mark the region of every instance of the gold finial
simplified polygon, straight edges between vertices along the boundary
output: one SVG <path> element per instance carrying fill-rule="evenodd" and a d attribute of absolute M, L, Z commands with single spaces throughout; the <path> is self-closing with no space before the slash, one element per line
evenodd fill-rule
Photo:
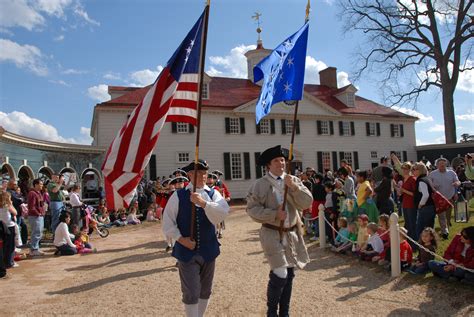
<path fill-rule="evenodd" d="M 256 11 L 252 17 L 257 23 L 257 28 L 256 30 L 258 34 L 258 43 L 261 44 L 261 37 L 260 35 L 262 31 L 261 25 L 261 21 L 260 18 L 262 15 L 261 13 L 257 12 Z"/>
<path fill-rule="evenodd" d="M 309 20 L 310 8 L 311 10 L 310 0 L 308 0 L 306 8 L 306 11 L 305 22 L 308 22 Z"/>

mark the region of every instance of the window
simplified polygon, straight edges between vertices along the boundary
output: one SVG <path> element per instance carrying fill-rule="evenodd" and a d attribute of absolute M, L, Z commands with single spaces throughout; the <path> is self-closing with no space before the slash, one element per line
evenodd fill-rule
<path fill-rule="evenodd" d="M 324 135 L 328 135 L 330 134 L 329 121 L 321 121 L 321 134 Z"/>
<path fill-rule="evenodd" d="M 370 159 L 377 159 L 378 158 L 378 154 L 377 151 L 371 151 L 370 157 L 372 158 Z"/>
<path fill-rule="evenodd" d="M 349 136 L 351 135 L 351 131 L 350 122 L 348 122 L 344 121 L 343 123 L 342 121 L 342 135 L 345 136 Z"/>
<path fill-rule="evenodd" d="M 322 152 L 322 163 L 323 171 L 326 170 L 331 170 L 331 153 L 329 152 Z"/>
<path fill-rule="evenodd" d="M 348 165 L 353 166 L 353 156 L 352 152 L 344 152 L 344 159 L 347 161 Z"/>
<path fill-rule="evenodd" d="M 376 136 L 377 132 L 376 134 L 376 123 L 368 123 L 368 128 L 367 133 L 368 131 L 368 136 Z"/>
<path fill-rule="evenodd" d="M 354 107 L 355 105 L 355 94 L 353 93 L 349 93 L 345 96 L 347 96 L 347 106 L 350 107 Z"/>
<path fill-rule="evenodd" d="M 242 164 L 242 154 L 240 153 L 231 153 L 231 176 L 232 180 L 239 180 L 243 179 Z"/>
<path fill-rule="evenodd" d="M 396 125 L 392 125 L 392 133 L 394 137 L 400 137 L 400 132 L 399 125 L 395 124 Z"/>
<path fill-rule="evenodd" d="M 209 99 L 209 83 L 203 83 L 202 88 L 202 99 Z"/>
<path fill-rule="evenodd" d="M 401 151 L 393 151 L 393 153 L 397 156 L 399 160 L 402 160 L 402 155 Z"/>
<path fill-rule="evenodd" d="M 187 123 L 177 122 L 176 127 L 177 125 L 177 133 L 189 133 L 189 124 Z"/>
<path fill-rule="evenodd" d="M 260 134 L 270 134 L 270 120 L 268 119 L 262 119 L 259 124 L 260 126 Z"/>
<path fill-rule="evenodd" d="M 188 152 L 177 152 L 177 163 L 189 163 L 190 159 L 190 153 Z"/>
<path fill-rule="evenodd" d="M 240 134 L 240 122 L 239 118 L 229 118 L 229 128 L 230 134 Z"/>
<path fill-rule="evenodd" d="M 285 128 L 286 134 L 292 134 L 293 126 L 293 121 L 291 120 L 285 120 Z"/>

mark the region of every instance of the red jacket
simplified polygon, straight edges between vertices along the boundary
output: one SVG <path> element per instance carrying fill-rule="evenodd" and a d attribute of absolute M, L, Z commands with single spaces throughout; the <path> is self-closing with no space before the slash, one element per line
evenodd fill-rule
<path fill-rule="evenodd" d="M 400 243 L 400 258 L 401 262 L 403 262 L 412 263 L 413 256 L 413 252 L 411 247 L 409 243 L 405 240 Z"/>
<path fill-rule="evenodd" d="M 448 247 L 444 254 L 444 258 L 448 260 L 454 260 L 456 264 L 460 264 L 467 268 L 474 269 L 474 247 L 471 245 L 466 251 L 466 255 L 464 258 L 461 254 L 464 249 L 465 245 L 461 240 L 461 235 L 459 234 L 454 237 L 454 238 Z"/>
<path fill-rule="evenodd" d="M 28 207 L 28 215 L 34 217 L 43 216 L 45 215 L 44 206 L 44 202 L 42 194 L 33 189 L 31 190 L 30 190 L 27 197 Z"/>

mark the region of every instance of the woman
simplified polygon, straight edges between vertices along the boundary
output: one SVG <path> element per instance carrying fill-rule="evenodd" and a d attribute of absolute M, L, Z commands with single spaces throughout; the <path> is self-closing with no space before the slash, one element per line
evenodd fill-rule
<path fill-rule="evenodd" d="M 72 207 L 72 225 L 75 225 L 81 228 L 81 208 L 83 204 L 80 199 L 80 186 L 76 184 L 77 185 L 73 185 L 70 195 L 70 203 Z"/>
<path fill-rule="evenodd" d="M 12 203 L 10 193 L 5 191 L 5 192 L 0 193 L 0 221 L 7 226 L 6 235 L 5 239 L 3 243 L 3 257 L 4 263 L 6 268 L 18 267 L 18 264 L 14 262 L 15 244 L 15 228 L 16 224 L 14 218 L 18 214 Z"/>
<path fill-rule="evenodd" d="M 460 234 L 456 235 L 448 247 L 444 254 L 444 258 L 449 262 L 441 262 L 432 260 L 427 264 L 435 276 L 446 278 L 454 277 L 466 284 L 474 285 L 474 273 L 468 271 L 455 265 L 460 265 L 467 269 L 474 270 L 474 225 L 463 229 Z"/>
<path fill-rule="evenodd" d="M 56 255 L 64 255 L 64 256 L 77 254 L 77 249 L 71 239 L 75 239 L 75 236 L 69 233 L 68 228 L 69 224 L 71 220 L 71 213 L 67 211 L 60 214 L 59 220 L 60 222 L 55 231 L 54 240 L 53 244 L 57 247 Z"/>
<path fill-rule="evenodd" d="M 433 192 L 432 186 L 430 180 L 427 178 L 428 172 L 426 165 L 421 162 L 419 162 L 414 165 L 413 169 L 414 175 L 416 178 L 415 190 L 414 199 L 414 205 L 417 209 L 416 232 L 416 236 L 415 241 L 418 241 L 420 235 L 423 230 L 427 227 L 434 228 L 435 215 L 435 209 L 434 202 L 431 197 Z"/>
<path fill-rule="evenodd" d="M 401 167 L 403 179 L 403 181 L 401 188 L 401 193 L 403 216 L 405 221 L 405 225 L 404 225 L 408 232 L 408 236 L 417 242 L 416 226 L 417 216 L 417 210 L 415 207 L 414 199 L 414 195 L 416 190 L 416 178 L 411 174 L 412 166 L 410 162 L 404 162 Z"/>
<path fill-rule="evenodd" d="M 382 166 L 382 180 L 377 187 L 374 188 L 374 192 L 376 193 L 376 204 L 380 214 L 385 214 L 390 215 L 394 210 L 394 202 L 391 196 L 393 191 L 392 183 L 393 177 L 393 171 L 390 167 Z"/>

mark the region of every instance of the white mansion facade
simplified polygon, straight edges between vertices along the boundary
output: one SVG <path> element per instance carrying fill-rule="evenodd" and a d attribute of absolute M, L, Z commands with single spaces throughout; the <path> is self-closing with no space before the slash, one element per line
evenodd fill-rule
<path fill-rule="evenodd" d="M 415 118 L 355 95 L 357 89 L 353 86 L 337 87 L 336 69 L 330 67 L 320 72 L 320 85 L 305 85 L 304 99 L 300 102 L 296 136 L 294 165 L 300 168 L 312 167 L 319 171 L 338 169 L 341 158 L 348 160 L 354 169 L 370 169 L 377 165 L 381 156 L 395 152 L 403 160 L 416 160 Z M 291 135 L 293 107 L 282 103 L 274 106 L 269 116 L 262 120 L 258 127 L 255 123 L 255 107 L 261 87 L 252 83 L 252 67 L 270 52 L 259 45 L 256 50 L 247 52 L 249 79 L 241 79 L 206 76 L 203 91 L 203 98 L 200 157 L 207 160 L 211 168 L 224 171 L 226 182 L 234 198 L 244 198 L 251 183 L 262 175 L 262 169 L 256 165 L 256 157 L 266 148 L 279 144 L 288 147 Z M 143 98 L 150 86 L 141 88 L 109 86 L 110 101 L 97 104 L 94 109 L 91 131 L 93 146 L 108 147 L 134 108 Z M 166 123 L 162 130 L 148 167 L 147 176 L 152 179 L 170 175 L 172 171 L 187 164 L 194 158 L 195 128 L 185 123 Z"/>

